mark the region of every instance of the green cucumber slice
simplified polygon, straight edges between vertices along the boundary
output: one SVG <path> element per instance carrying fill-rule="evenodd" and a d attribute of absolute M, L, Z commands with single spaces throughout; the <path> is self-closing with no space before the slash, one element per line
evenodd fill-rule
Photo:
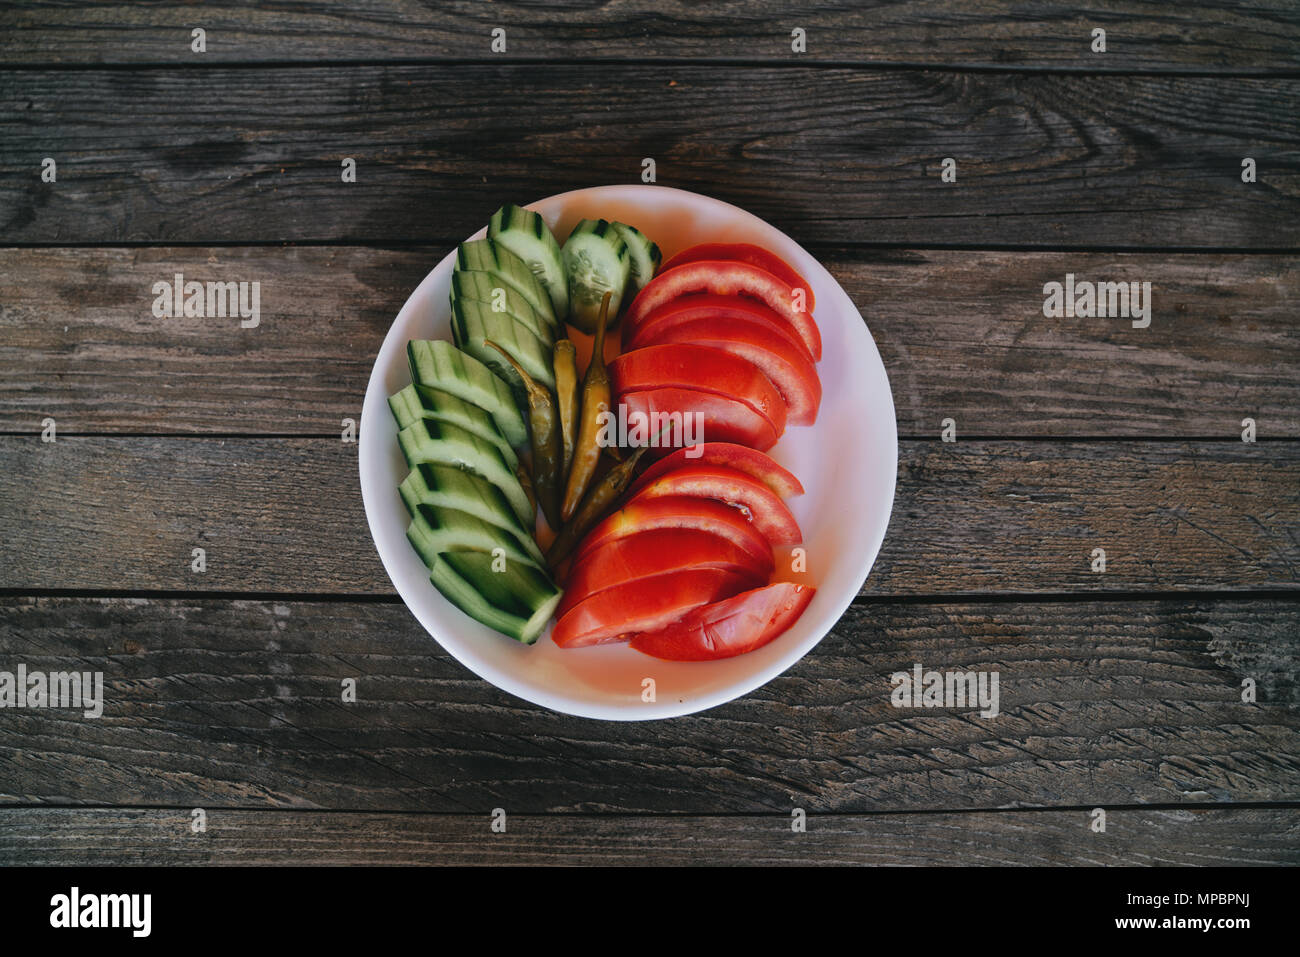
<path fill-rule="evenodd" d="M 478 552 L 454 551 L 441 554 L 442 560 L 465 581 L 473 583 L 483 599 L 495 609 L 521 619 L 524 623 L 518 632 L 506 632 L 526 644 L 532 644 L 541 633 L 551 618 L 563 594 L 544 571 L 528 565 L 509 563 L 503 572 L 493 571 L 491 557 Z"/>
<path fill-rule="evenodd" d="M 487 230 L 487 238 L 498 242 L 523 260 L 548 293 L 557 319 L 562 321 L 570 311 L 567 281 L 559 246 L 549 228 L 538 213 L 507 203 L 491 217 Z"/>
<path fill-rule="evenodd" d="M 633 226 L 618 222 L 611 223 L 628 247 L 630 262 L 629 291 L 626 295 L 629 301 L 653 278 L 662 261 L 662 255 L 658 246 Z"/>
<path fill-rule="evenodd" d="M 420 419 L 398 433 L 398 441 L 408 465 L 413 470 L 420 464 L 443 465 L 462 468 L 481 476 L 500 490 L 525 529 L 535 528 L 535 513 L 516 476 L 494 445 L 452 424 L 438 420 Z"/>
<path fill-rule="evenodd" d="M 408 427 L 421 418 L 450 422 L 493 444 L 512 469 L 517 467 L 518 459 L 514 450 L 499 430 L 492 418 L 485 410 L 450 393 L 437 389 L 411 384 L 389 398 L 389 404 L 400 430 Z"/>
<path fill-rule="evenodd" d="M 451 508 L 422 504 L 417 506 L 408 529 L 408 537 L 427 565 L 431 565 L 439 553 L 454 550 L 472 550 L 485 552 L 491 559 L 494 549 L 500 548 L 506 561 L 536 566 L 535 559 L 525 551 L 515 536 L 502 533 L 501 529 L 471 514 Z"/>
<path fill-rule="evenodd" d="M 489 367 L 503 380 L 511 384 L 517 396 L 524 396 L 524 385 L 518 374 L 500 354 L 485 344 L 489 339 L 501 346 L 539 383 L 553 390 L 555 386 L 550 346 L 506 314 L 493 312 L 487 303 L 457 299 L 452 304 L 452 326 L 457 345 Z"/>
<path fill-rule="evenodd" d="M 515 537 L 534 562 L 543 563 L 544 556 L 529 532 L 520 525 L 518 518 L 501 491 L 483 478 L 467 471 L 449 466 L 423 464 L 415 466 L 399 486 L 399 492 L 410 513 L 414 516 L 421 505 L 452 509 L 469 514 Z"/>
<path fill-rule="evenodd" d="M 445 597 L 469 616 L 495 630 L 526 644 L 534 643 L 552 616 L 563 594 L 543 571 L 528 565 L 508 561 L 504 572 L 493 571 L 491 554 L 467 551 L 449 551 L 436 556 L 431 566 L 431 581 Z"/>
<path fill-rule="evenodd" d="M 520 447 L 528 443 L 528 430 L 507 381 L 502 380 L 480 361 L 442 340 L 410 340 L 407 346 L 408 360 L 415 384 L 450 393 L 487 411 L 510 446 Z"/>
<path fill-rule="evenodd" d="M 555 338 L 555 328 L 534 309 L 524 297 L 494 274 L 485 272 L 459 271 L 452 274 L 451 301 L 465 300 L 483 303 L 496 314 L 510 316 L 548 345 L 553 345 Z"/>
<path fill-rule="evenodd" d="M 611 223 L 601 220 L 583 220 L 575 226 L 564 246 L 562 255 L 569 289 L 569 311 L 568 322 L 586 333 L 594 334 L 605 292 L 612 292 L 606 328 L 612 327 L 617 321 L 622 300 L 629 281 L 631 260 L 627 244 Z"/>
<path fill-rule="evenodd" d="M 457 249 L 456 271 L 487 272 L 497 276 L 510 285 L 554 328 L 558 328 L 560 320 L 556 315 L 549 293 L 533 273 L 527 263 L 499 242 L 489 239 L 481 239 L 462 243 Z"/>

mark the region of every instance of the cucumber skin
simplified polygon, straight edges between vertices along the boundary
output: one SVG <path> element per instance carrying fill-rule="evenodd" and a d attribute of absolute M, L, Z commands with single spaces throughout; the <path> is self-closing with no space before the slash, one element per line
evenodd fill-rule
<path fill-rule="evenodd" d="M 399 492 L 408 511 L 414 519 L 420 505 L 449 508 L 469 514 L 512 535 L 535 562 L 544 562 L 544 557 L 529 531 L 524 528 L 512 506 L 498 487 L 475 473 L 452 466 L 426 464 L 414 467 L 399 487 Z"/>
<path fill-rule="evenodd" d="M 655 275 L 662 262 L 662 254 L 659 247 L 634 226 L 614 221 L 613 226 L 624 240 L 628 248 L 631 262 L 631 273 L 629 280 L 634 295 L 642 289 Z"/>
<path fill-rule="evenodd" d="M 527 426 L 520 412 L 510 385 L 475 357 L 442 340 L 410 340 L 407 344 L 407 355 L 413 383 L 448 392 L 487 411 L 511 446 L 520 447 L 528 443 Z"/>
<path fill-rule="evenodd" d="M 404 388 L 388 397 L 388 404 L 396 422 L 399 431 L 413 423 L 418 418 L 423 416 L 423 408 L 416 395 L 414 385 Z"/>
<path fill-rule="evenodd" d="M 559 245 L 546 223 L 539 214 L 512 204 L 505 204 L 490 218 L 486 237 L 500 243 L 528 264 L 535 276 L 549 294 L 557 320 L 563 320 L 569 313 L 567 278 Z"/>
<path fill-rule="evenodd" d="M 485 365 L 512 388 L 517 401 L 526 394 L 522 381 L 517 374 L 495 350 L 485 344 L 489 339 L 501 346 L 540 384 L 554 391 L 555 387 L 553 365 L 550 359 L 551 347 L 507 314 L 490 312 L 488 304 L 459 300 L 452 306 L 452 322 L 453 334 L 459 347 Z"/>
<path fill-rule="evenodd" d="M 461 549 L 488 552 L 495 548 L 502 548 L 508 561 L 533 566 L 537 564 L 518 541 L 499 534 L 496 527 L 472 514 L 448 507 L 424 504 L 418 506 L 408 529 L 408 536 L 427 565 L 431 565 L 434 555 L 452 549 Z M 445 540 L 439 543 L 436 537 L 440 537 Z"/>
<path fill-rule="evenodd" d="M 555 314 L 554 305 L 546 288 L 523 260 L 497 241 L 487 238 L 464 242 L 457 248 L 455 271 L 485 271 L 501 277 L 506 283 L 514 287 L 554 329 L 558 329 L 560 321 Z"/>
<path fill-rule="evenodd" d="M 451 423 L 492 444 L 501 453 L 510 469 L 518 467 L 518 458 L 513 448 L 500 432 L 490 414 L 478 406 L 450 393 L 430 387 L 411 384 L 388 398 L 389 405 L 400 431 L 422 418 Z M 446 408 L 432 408 L 434 402 L 444 404 Z M 457 403 L 465 408 L 458 408 Z"/>
<path fill-rule="evenodd" d="M 398 434 L 399 445 L 410 470 L 422 464 L 441 465 L 467 469 L 495 486 L 503 493 L 524 528 L 534 527 L 536 520 L 535 510 L 531 508 L 517 477 L 494 447 L 463 430 L 449 424 L 435 422 L 436 436 L 429 428 L 429 420 L 420 420 Z M 485 470 L 492 471 L 491 465 L 499 467 L 499 475 L 485 474 Z M 450 454 L 439 454 L 439 446 L 449 447 Z"/>
<path fill-rule="evenodd" d="M 499 564 L 494 568 L 494 559 L 490 554 L 476 550 L 457 550 L 440 554 L 465 580 L 476 586 L 476 590 L 488 603 L 501 610 L 521 617 L 533 615 L 540 607 L 560 591 L 545 569 L 531 564 L 507 561 L 503 569 Z"/>
<path fill-rule="evenodd" d="M 605 328 L 611 328 L 617 323 L 622 303 L 629 287 L 631 267 L 631 256 L 626 242 L 610 222 L 601 220 L 581 220 L 571 232 L 562 251 L 565 271 L 569 286 L 570 304 L 568 322 L 585 333 L 594 334 L 599 317 L 603 288 L 596 283 L 594 290 L 588 291 L 588 284 L 576 276 L 583 257 L 594 267 L 613 274 L 605 277 L 611 281 L 608 289 L 612 294 Z"/>
<path fill-rule="evenodd" d="M 525 640 L 527 633 L 527 622 L 517 616 L 495 609 L 480 596 L 471 584 L 466 581 L 449 565 L 440 556 L 436 556 L 430 572 L 430 581 L 443 597 L 464 614 L 491 629 L 523 643 L 532 644 L 537 639 Z"/>
<path fill-rule="evenodd" d="M 509 317 L 549 346 L 553 345 L 557 328 L 536 311 L 518 291 L 494 274 L 480 271 L 459 271 L 454 273 L 450 295 L 452 308 L 458 300 L 483 303 L 492 309 L 493 289 L 502 289 L 506 309 L 500 312 L 493 310 L 494 314 Z"/>
<path fill-rule="evenodd" d="M 558 605 L 563 593 L 546 579 L 549 588 L 538 589 L 532 597 L 536 603 L 534 613 L 527 619 L 495 607 L 473 583 L 460 574 L 444 556 L 452 553 L 443 553 L 433 558 L 430 580 L 443 596 L 465 614 L 490 628 L 527 645 L 535 643 Z M 463 556 L 457 556 L 463 566 Z"/>

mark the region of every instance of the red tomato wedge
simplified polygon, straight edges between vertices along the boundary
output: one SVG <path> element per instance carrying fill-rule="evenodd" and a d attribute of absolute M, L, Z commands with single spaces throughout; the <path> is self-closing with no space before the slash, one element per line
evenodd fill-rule
<path fill-rule="evenodd" d="M 684 464 L 712 464 L 737 469 L 760 480 L 783 499 L 804 494 L 804 488 L 795 475 L 778 464 L 767 455 L 745 446 L 723 442 L 705 442 L 687 449 L 679 449 L 649 466 L 631 485 L 628 494 L 630 496 L 656 478 Z"/>
<path fill-rule="evenodd" d="M 580 543 L 574 556 L 574 567 L 581 565 L 587 556 L 608 542 L 655 529 L 698 529 L 717 535 L 737 546 L 749 555 L 759 567 L 771 568 L 774 564 L 771 546 L 766 539 L 738 510 L 708 499 L 684 497 L 650 499 L 628 504 L 603 519 Z"/>
<path fill-rule="evenodd" d="M 701 437 L 742 444 L 763 452 L 770 449 L 781 436 L 770 421 L 744 402 L 714 393 L 682 388 L 664 388 L 646 391 L 615 393 L 616 403 L 624 406 L 630 422 L 634 416 L 644 416 L 651 425 L 650 435 L 654 436 L 661 426 L 655 424 L 669 421 L 668 417 L 674 414 L 698 413 L 701 418 Z M 669 450 L 650 448 L 646 454 L 652 458 Z"/>
<path fill-rule="evenodd" d="M 677 254 L 661 266 L 660 273 L 691 262 L 706 260 L 741 261 L 758 267 L 771 273 L 793 288 L 801 287 L 805 290 L 807 312 L 812 313 L 815 307 L 815 300 L 811 287 L 798 271 L 783 259 L 764 248 L 753 244 L 737 243 L 706 243 L 691 247 Z"/>
<path fill-rule="evenodd" d="M 802 534 L 795 518 L 779 497 L 762 482 L 741 471 L 723 466 L 692 464 L 682 465 L 652 481 L 634 494 L 632 502 L 672 496 L 700 497 L 719 501 L 738 508 L 774 547 L 799 544 L 802 540 Z"/>
<path fill-rule="evenodd" d="M 680 296 L 666 303 L 645 315 L 636 327 L 623 324 L 622 345 L 625 352 L 647 343 L 649 339 L 678 324 L 700 320 L 714 320 L 727 319 L 758 326 L 785 339 L 811 362 L 812 356 L 795 328 L 783 317 L 759 301 L 738 296 L 725 296 L 703 293 Z"/>
<path fill-rule="evenodd" d="M 613 394 L 675 388 L 717 394 L 746 404 L 769 423 L 778 437 L 784 430 L 787 417 L 787 404 L 779 391 L 767 376 L 750 361 L 722 349 L 688 343 L 674 343 L 651 346 L 622 354 L 608 364 Z"/>
<path fill-rule="evenodd" d="M 752 651 L 775 639 L 799 618 L 815 594 L 815 587 L 779 582 L 693 609 L 680 619 L 655 631 L 632 636 L 631 647 L 646 654 L 665 660 L 693 661 L 723 659 Z"/>
<path fill-rule="evenodd" d="M 786 401 L 788 409 L 788 423 L 798 425 L 812 425 L 816 419 L 822 395 L 822 387 L 815 367 L 801 346 L 793 346 L 786 337 L 756 324 L 722 318 L 706 318 L 672 325 L 658 333 L 640 331 L 635 338 L 636 345 L 648 346 L 675 343 L 689 343 L 721 349 L 748 360 L 761 370 L 776 387 Z"/>
<path fill-rule="evenodd" d="M 740 295 L 760 300 L 786 320 L 795 329 L 815 360 L 821 360 L 821 335 L 810 313 L 795 309 L 793 299 L 793 288 L 773 274 L 748 263 L 731 261 L 706 260 L 685 264 L 658 275 L 642 289 L 631 305 L 625 318 L 629 328 L 635 329 L 651 311 L 680 296 L 701 292 L 717 295 Z"/>
<path fill-rule="evenodd" d="M 715 569 L 679 571 L 617 585 L 594 594 L 577 603 L 555 623 L 552 633 L 553 642 L 563 648 L 583 647 L 618 640 L 635 632 L 659 629 L 680 618 L 691 609 L 734 595 L 752 586 L 752 577 Z"/>
<path fill-rule="evenodd" d="M 749 578 L 753 588 L 769 580 L 773 567 L 745 550 L 729 540 L 707 531 L 695 529 L 656 529 L 609 541 L 587 554 L 569 573 L 562 599 L 555 612 L 557 617 L 563 617 L 571 607 L 592 594 L 632 581 L 649 580 L 661 575 L 687 569 L 709 569 L 727 571 Z"/>

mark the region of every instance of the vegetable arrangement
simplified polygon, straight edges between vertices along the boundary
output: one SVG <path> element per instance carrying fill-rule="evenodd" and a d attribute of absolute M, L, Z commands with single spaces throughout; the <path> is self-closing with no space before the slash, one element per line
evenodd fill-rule
<path fill-rule="evenodd" d="M 766 455 L 789 424 L 811 425 L 820 407 L 820 335 L 812 316 L 813 290 L 792 267 L 760 246 L 710 243 L 684 250 L 661 267 L 660 248 L 633 226 L 601 220 L 581 220 L 561 247 L 539 214 L 508 204 L 491 216 L 486 237 L 458 247 L 451 284 L 452 342 L 412 340 L 407 347 L 413 383 L 388 398 L 409 472 L 398 491 L 411 516 L 407 534 L 439 591 L 472 618 L 530 645 L 554 616 L 553 641 L 565 649 L 623 640 L 647 655 L 674 660 L 707 660 L 742 654 L 770 642 L 796 621 L 816 592 L 812 586 L 774 580 L 779 550 L 800 544 L 803 534 L 783 499 L 804 493 L 797 478 Z M 695 417 L 708 441 L 671 451 L 654 442 L 627 449 L 601 447 L 606 423 L 621 404 L 630 415 Z M 581 375 L 572 330 L 592 337 L 591 357 Z M 605 336 L 621 322 L 622 354 L 605 364 Z"/>

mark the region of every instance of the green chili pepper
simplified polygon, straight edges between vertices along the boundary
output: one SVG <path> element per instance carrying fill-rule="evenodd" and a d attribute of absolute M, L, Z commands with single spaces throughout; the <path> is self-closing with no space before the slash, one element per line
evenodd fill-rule
<path fill-rule="evenodd" d="M 575 346 L 571 340 L 564 338 L 556 341 L 553 354 L 553 366 L 556 384 L 557 403 L 562 435 L 563 453 L 563 477 L 569 475 L 573 458 L 579 413 Z"/>
<path fill-rule="evenodd" d="M 607 473 L 602 480 L 590 489 L 573 517 L 563 528 L 551 545 L 546 555 L 549 566 L 553 569 L 566 559 L 579 542 L 617 502 L 632 481 L 636 464 L 646 449 L 643 445 Z"/>
<path fill-rule="evenodd" d="M 609 411 L 611 396 L 610 379 L 603 355 L 606 321 L 612 293 L 606 292 L 602 302 L 590 361 L 583 382 L 579 431 L 574 445 L 573 458 L 564 495 L 561 517 L 567 522 L 573 515 L 595 473 L 602 451 L 597 441 L 603 414 Z"/>
<path fill-rule="evenodd" d="M 523 462 L 519 462 L 516 468 L 516 476 L 534 513 L 535 513 L 537 506 L 536 496 L 531 477 Z"/>
<path fill-rule="evenodd" d="M 546 387 L 539 384 L 503 349 L 492 340 L 485 340 L 485 344 L 499 352 L 521 377 L 526 388 L 529 408 L 532 457 L 532 476 L 536 497 L 551 529 L 560 528 L 560 494 L 562 455 L 560 431 L 552 395 Z"/>

